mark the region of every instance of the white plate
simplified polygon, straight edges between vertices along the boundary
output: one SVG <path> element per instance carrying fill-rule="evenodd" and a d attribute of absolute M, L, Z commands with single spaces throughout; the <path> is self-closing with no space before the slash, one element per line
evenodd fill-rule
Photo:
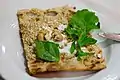
<path fill-rule="evenodd" d="M 77 0 L 36 0 L 1 0 L 0 5 L 0 46 L 0 74 L 7 80 L 43 80 L 43 78 L 37 78 L 29 76 L 25 71 L 24 60 L 23 56 L 22 55 L 22 48 L 20 44 L 19 31 L 19 29 L 17 21 L 16 13 L 18 9 L 29 8 L 49 8 L 69 4 L 77 6 L 78 9 L 86 8 L 94 10 L 96 12 L 100 19 L 102 30 L 106 31 L 107 32 L 119 32 L 120 30 L 120 24 L 117 22 L 120 20 L 119 16 L 108 8 L 98 3 L 88 0 L 81 1 Z M 101 42 L 103 49 L 104 53 L 103 54 L 105 55 L 107 64 L 107 68 L 98 72 L 95 74 L 85 76 L 81 76 L 65 78 L 60 78 L 44 79 L 47 80 L 84 80 L 82 79 L 89 80 L 119 80 L 120 74 L 120 62 L 119 62 L 120 60 L 119 55 L 120 57 L 120 53 L 119 48 L 120 50 L 120 45 L 119 43 L 115 44 L 111 43 L 111 41 L 104 41 L 106 42 Z"/>

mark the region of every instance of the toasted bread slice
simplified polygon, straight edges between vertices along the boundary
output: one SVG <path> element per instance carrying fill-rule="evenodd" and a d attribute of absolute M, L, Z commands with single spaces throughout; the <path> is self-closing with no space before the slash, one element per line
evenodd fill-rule
<path fill-rule="evenodd" d="M 41 60 L 36 58 L 35 51 L 34 52 L 35 45 L 34 41 L 37 39 L 44 40 L 45 37 L 47 39 L 45 40 L 50 40 L 51 36 L 52 35 L 49 35 L 51 31 L 55 31 L 57 29 L 62 35 L 62 32 L 58 30 L 58 26 L 62 24 L 67 25 L 68 23 L 68 21 L 73 14 L 75 13 L 73 8 L 72 7 L 64 6 L 63 7 L 59 7 L 45 10 L 35 9 L 29 9 L 19 10 L 17 13 L 19 24 L 20 32 L 23 45 L 25 58 L 26 58 L 27 68 L 29 74 L 34 75 L 41 73 L 39 72 L 62 71 L 76 71 L 93 70 L 99 70 L 105 68 L 106 66 L 104 58 L 102 56 L 102 51 L 99 46 L 95 44 L 96 45 L 91 45 L 84 47 L 83 46 L 83 50 L 85 49 L 89 52 L 94 52 L 94 54 L 92 54 L 82 57 L 82 58 L 79 62 L 77 59 L 74 54 L 70 54 L 63 52 L 60 55 L 60 61 L 58 62 L 49 62 Z M 38 37 L 39 33 L 41 30 L 45 30 L 44 33 L 47 34 L 42 37 Z M 60 40 L 59 38 L 58 40 Z"/>

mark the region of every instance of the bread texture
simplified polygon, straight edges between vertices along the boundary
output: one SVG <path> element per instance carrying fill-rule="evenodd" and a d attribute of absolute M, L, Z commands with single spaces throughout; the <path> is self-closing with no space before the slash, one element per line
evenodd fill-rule
<path fill-rule="evenodd" d="M 62 6 L 64 7 L 58 7 L 44 10 L 33 8 L 35 9 L 27 9 L 19 10 L 17 13 L 18 20 L 19 24 L 19 28 L 21 37 L 21 40 L 23 44 L 24 55 L 26 59 L 26 68 L 28 73 L 33 76 L 42 72 L 60 71 L 76 71 L 93 70 L 100 70 L 106 67 L 105 61 L 103 57 L 102 56 L 102 52 L 101 48 L 97 45 L 90 45 L 85 47 L 85 49 L 89 52 L 93 52 L 96 54 L 92 54 L 82 57 L 83 58 L 79 61 L 78 61 L 74 54 L 70 54 L 62 53 L 60 55 L 60 61 L 58 62 L 50 62 L 44 61 L 40 59 L 37 59 L 35 53 L 34 49 L 35 47 L 35 43 L 34 41 L 39 38 L 38 35 L 39 34 L 41 30 L 45 30 L 44 33 L 45 31 L 46 40 L 49 40 L 49 37 L 52 35 L 48 35 L 57 29 L 59 25 L 63 24 L 66 25 L 67 25 L 70 18 L 75 12 L 75 11 L 72 7 L 66 6 Z M 42 40 L 41 37 L 40 39 Z M 99 55 L 101 56 L 98 56 Z"/>

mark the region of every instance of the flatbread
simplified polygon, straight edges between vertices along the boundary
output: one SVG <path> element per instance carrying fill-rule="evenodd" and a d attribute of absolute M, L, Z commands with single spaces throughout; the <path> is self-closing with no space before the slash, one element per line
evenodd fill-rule
<path fill-rule="evenodd" d="M 82 58 L 79 62 L 77 59 L 74 54 L 68 54 L 64 53 L 64 52 L 60 54 L 60 61 L 58 62 L 50 62 L 44 61 L 40 59 L 37 59 L 35 53 L 34 49 L 35 47 L 35 43 L 34 41 L 39 38 L 38 36 L 40 32 L 40 31 L 44 30 L 44 36 L 48 41 L 51 37 L 52 36 L 48 34 L 51 34 L 56 30 L 60 32 L 62 35 L 62 32 L 58 30 L 58 26 L 63 25 L 67 25 L 70 18 L 75 12 L 75 11 L 72 7 L 66 6 L 61 6 L 63 7 L 58 7 L 50 9 L 43 10 L 34 8 L 30 9 L 26 9 L 20 10 L 17 12 L 18 19 L 20 32 L 21 38 L 21 40 L 23 44 L 24 55 L 26 60 L 26 69 L 29 74 L 34 76 L 34 75 L 38 74 L 42 72 L 60 71 L 76 71 L 93 70 L 100 70 L 106 67 L 105 61 L 102 55 L 102 51 L 100 47 L 99 46 L 95 44 L 96 45 L 91 45 L 84 47 L 88 52 L 94 52 L 96 54 L 92 54 L 90 53 L 90 55 L 82 57 Z"/>

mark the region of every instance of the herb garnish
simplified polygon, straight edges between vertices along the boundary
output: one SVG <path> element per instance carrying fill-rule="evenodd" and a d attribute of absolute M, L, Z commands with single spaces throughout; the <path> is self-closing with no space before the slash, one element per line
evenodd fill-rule
<path fill-rule="evenodd" d="M 59 45 L 52 42 L 46 41 L 42 41 L 36 40 L 35 42 L 36 46 L 35 50 L 36 48 L 36 54 L 37 58 L 38 58 L 48 61 L 53 61 L 58 62 L 60 60 L 60 56 L 59 52 L 60 54 L 58 46 L 59 46 Z"/>
<path fill-rule="evenodd" d="M 94 44 L 98 41 L 89 36 L 89 32 L 94 29 L 99 29 L 100 27 L 99 20 L 97 16 L 96 16 L 94 12 L 89 11 L 86 9 L 84 9 L 80 11 L 79 9 L 74 15 L 73 15 L 69 21 L 67 28 L 64 30 L 68 37 L 72 39 L 73 42 L 70 49 L 70 52 L 73 53 L 75 49 L 77 52 L 76 54 L 79 60 L 81 56 L 84 56 L 88 54 L 84 52 L 81 50 L 81 47 L 89 45 Z"/>

